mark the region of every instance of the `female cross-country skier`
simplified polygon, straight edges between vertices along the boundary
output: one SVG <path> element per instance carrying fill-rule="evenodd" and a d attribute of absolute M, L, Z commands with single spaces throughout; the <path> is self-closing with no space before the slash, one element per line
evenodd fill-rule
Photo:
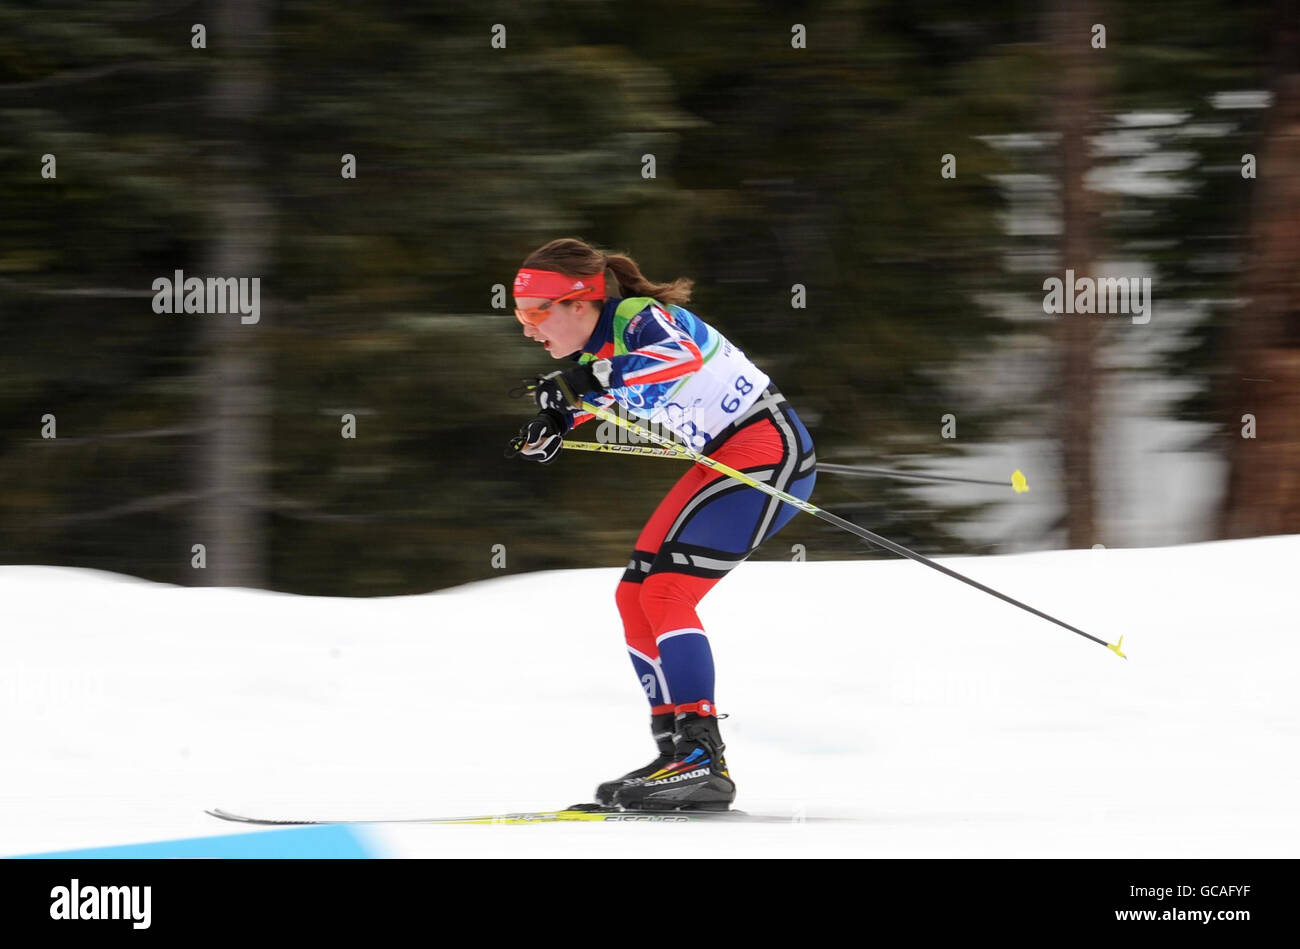
<path fill-rule="evenodd" d="M 554 360 L 567 358 L 579 365 L 538 378 L 533 391 L 539 410 L 512 442 L 508 453 L 549 465 L 559 455 L 564 434 L 595 416 L 576 407 L 585 399 L 603 407 L 618 403 L 627 413 L 674 431 L 688 446 L 802 499 L 809 499 L 815 482 L 815 453 L 809 432 L 767 375 L 720 333 L 687 308 L 693 280 L 657 284 L 646 279 L 631 256 L 604 253 L 576 238 L 553 240 L 529 255 L 514 279 L 513 294 L 524 335 L 544 346 Z M 639 535 L 615 595 L 632 664 L 649 700 L 657 759 L 597 788 L 596 803 L 631 809 L 727 809 L 735 799 L 736 787 L 727 769 L 714 700 L 714 666 L 709 643 L 695 609 L 704 594 L 793 518 L 796 508 L 700 464 L 693 464 L 660 502 Z M 612 271 L 622 296 L 606 294 L 606 270 Z"/>

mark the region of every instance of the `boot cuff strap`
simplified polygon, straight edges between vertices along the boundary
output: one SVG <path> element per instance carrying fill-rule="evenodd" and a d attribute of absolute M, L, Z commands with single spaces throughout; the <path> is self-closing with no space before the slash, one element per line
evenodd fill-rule
<path fill-rule="evenodd" d="M 710 700 L 704 699 L 693 703 L 683 704 L 679 704 L 675 706 L 676 715 L 680 716 L 685 713 L 689 713 L 693 712 L 702 717 L 717 717 L 716 709 L 714 703 Z"/>

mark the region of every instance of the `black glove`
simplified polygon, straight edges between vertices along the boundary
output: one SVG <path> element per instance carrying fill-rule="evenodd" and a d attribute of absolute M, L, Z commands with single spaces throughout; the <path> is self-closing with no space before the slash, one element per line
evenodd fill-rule
<path fill-rule="evenodd" d="M 561 449 L 562 437 L 570 428 L 570 408 L 577 408 L 587 393 L 607 391 L 597 376 L 609 380 L 610 365 L 609 360 L 601 359 L 531 380 L 511 391 L 511 395 L 521 395 L 531 391 L 541 412 L 524 425 L 519 434 L 511 440 L 506 451 L 506 457 L 520 455 L 545 464 L 552 463 Z"/>
<path fill-rule="evenodd" d="M 600 393 L 607 390 L 597 377 L 596 368 L 602 368 L 608 380 L 609 360 L 596 360 L 591 363 L 579 365 L 565 370 L 556 371 L 538 379 L 534 394 L 539 408 L 563 410 L 568 407 L 577 408 L 585 394 L 593 392 Z"/>
<path fill-rule="evenodd" d="M 567 418 L 557 410 L 549 408 L 541 412 L 522 427 L 519 434 L 510 444 L 508 455 L 519 455 L 546 465 L 552 463 L 561 450 L 563 433 L 567 430 Z"/>

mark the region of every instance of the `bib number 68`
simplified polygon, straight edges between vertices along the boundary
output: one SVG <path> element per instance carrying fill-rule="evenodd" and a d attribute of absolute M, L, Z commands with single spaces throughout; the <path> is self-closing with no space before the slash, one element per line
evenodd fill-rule
<path fill-rule="evenodd" d="M 720 404 L 721 408 L 728 413 L 733 413 L 739 408 L 741 401 L 740 396 L 724 396 Z M 749 394 L 755 385 L 742 375 L 737 377 L 734 383 L 734 389 L 742 394 Z"/>

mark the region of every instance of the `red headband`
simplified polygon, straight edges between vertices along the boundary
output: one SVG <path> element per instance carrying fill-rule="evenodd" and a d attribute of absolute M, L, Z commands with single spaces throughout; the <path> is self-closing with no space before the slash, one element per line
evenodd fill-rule
<path fill-rule="evenodd" d="M 566 295 L 584 286 L 589 289 L 585 292 L 569 298 L 574 300 L 597 299 L 605 299 L 605 278 L 603 272 L 597 275 L 576 277 L 553 271 L 526 268 L 519 270 L 514 280 L 513 293 L 516 299 L 523 297 L 535 297 L 553 299 Z"/>

